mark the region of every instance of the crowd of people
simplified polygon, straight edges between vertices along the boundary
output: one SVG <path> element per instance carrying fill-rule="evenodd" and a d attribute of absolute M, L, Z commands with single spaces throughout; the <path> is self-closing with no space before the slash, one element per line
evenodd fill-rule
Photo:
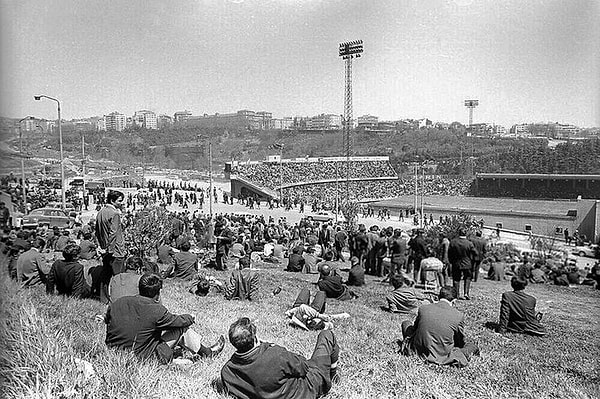
<path fill-rule="evenodd" d="M 284 184 L 290 184 L 304 182 L 315 182 L 324 180 L 347 179 L 348 164 L 344 161 L 323 161 L 321 162 L 292 162 L 272 163 L 266 162 L 245 164 L 241 163 L 232 169 L 232 173 L 248 179 L 263 187 L 274 189 L 279 188 L 279 177 Z M 391 177 L 398 176 L 388 161 L 351 161 L 349 167 L 350 172 L 349 179 L 359 178 L 364 179 L 370 178 Z"/>
<path fill-rule="evenodd" d="M 93 219 L 72 229 L 5 230 L 2 245 L 11 277 L 23 286 L 45 285 L 46 292 L 81 298 L 95 298 L 107 305 L 105 314 L 97 315 L 97 320 L 106 324 L 106 343 L 108 347 L 132 351 L 141 359 L 155 358 L 166 364 L 183 355 L 192 360 L 218 356 L 226 343 L 223 335 L 210 345 L 190 327 L 197 321 L 189 314 L 174 315 L 160 303 L 161 290 L 171 279 L 186 280 L 191 295 L 220 295 L 225 300 L 257 301 L 266 291 L 259 266 L 267 264 L 295 273 L 316 274 L 317 284 L 299 287 L 297 299 L 283 315 L 291 325 L 308 330 L 320 330 L 313 355 L 307 359 L 282 347 L 260 341 L 254 321 L 242 316 L 230 326 L 227 336 L 236 351 L 221 370 L 221 379 L 226 392 L 239 398 L 314 397 L 327 393 L 339 377 L 338 360 L 341 354 L 335 333 L 331 329 L 336 320 L 351 317 L 348 313 L 326 314 L 327 301 L 352 301 L 358 297 L 351 287 L 366 285 L 365 274 L 383 278 L 393 286 L 388 296 L 379 300 L 387 311 L 417 315 L 415 322 L 403 322 L 401 352 L 407 355 L 416 354 L 431 363 L 464 367 L 481 349 L 468 339 L 464 321 L 465 315 L 454 308 L 455 300 L 471 300 L 470 285 L 476 282 L 489 245 L 479 232 L 468 238 L 466 229 L 460 228 L 457 237 L 438 237 L 439 243 L 428 242 L 420 228 L 406 232 L 389 227 L 359 225 L 355 228 L 330 222 L 319 223 L 307 218 L 295 223 L 258 215 L 221 214 L 212 217 L 199 209 L 191 212 L 183 207 L 174 188 L 152 184 L 152 192 L 130 197 L 118 191 L 109 191 L 104 202 Z M 536 299 L 523 291 L 537 273 L 524 262 L 511 279 L 512 290 L 502 295 L 497 331 L 543 335 L 547 333 L 535 308 Z M 131 246 L 127 239 L 130 229 L 140 222 L 140 210 L 135 209 L 136 201 L 144 213 L 162 211 L 165 216 L 156 227 L 157 232 L 165 227 L 166 233 L 157 239 L 150 252 Z M 223 282 L 206 275 L 207 267 L 231 272 Z M 600 287 L 600 267 L 597 263 L 591 274 Z M 181 206 L 178 212 L 165 210 L 168 200 Z M 350 270 L 342 269 L 345 261 L 350 261 Z M 268 294 L 278 295 L 277 288 Z M 346 281 L 341 275 L 348 271 Z"/>

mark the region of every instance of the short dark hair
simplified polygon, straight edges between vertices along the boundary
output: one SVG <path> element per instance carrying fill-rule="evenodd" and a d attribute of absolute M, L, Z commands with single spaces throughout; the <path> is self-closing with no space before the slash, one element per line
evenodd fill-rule
<path fill-rule="evenodd" d="M 323 255 L 323 259 L 326 261 L 331 261 L 333 258 L 333 252 L 327 249 Z"/>
<path fill-rule="evenodd" d="M 107 203 L 111 204 L 116 201 L 120 197 L 124 199 L 125 198 L 124 193 L 121 192 L 116 190 L 109 190 L 107 194 L 106 201 Z"/>
<path fill-rule="evenodd" d="M 152 273 L 146 273 L 142 275 L 139 281 L 139 294 L 144 297 L 153 298 L 160 293 L 163 283 L 161 278 L 159 275 Z"/>
<path fill-rule="evenodd" d="M 200 279 L 202 280 L 199 280 L 196 286 L 196 289 L 195 294 L 199 296 L 205 296 L 209 293 L 210 289 L 210 283 L 209 281 L 205 279 Z"/>
<path fill-rule="evenodd" d="M 401 287 L 404 286 L 404 277 L 400 274 L 393 274 L 390 280 L 391 285 L 396 289 Z"/>
<path fill-rule="evenodd" d="M 458 233 L 459 236 L 466 236 L 467 234 L 467 232 L 465 228 L 464 227 L 460 227 L 462 228 L 459 228 Z"/>
<path fill-rule="evenodd" d="M 256 340 L 256 327 L 248 317 L 242 317 L 230 325 L 228 333 L 229 340 L 236 349 L 238 353 L 245 353 L 252 349 Z"/>
<path fill-rule="evenodd" d="M 522 278 L 523 277 L 513 276 L 511 280 L 511 287 L 515 290 L 524 290 L 528 283 L 526 279 Z"/>
<path fill-rule="evenodd" d="M 83 233 L 83 239 L 88 240 L 90 240 L 92 237 L 92 233 L 90 232 L 87 232 Z"/>
<path fill-rule="evenodd" d="M 33 241 L 32 246 L 39 249 L 43 249 L 45 247 L 46 243 L 44 239 L 40 237 L 38 237 Z"/>
<path fill-rule="evenodd" d="M 445 299 L 451 302 L 451 301 L 456 299 L 457 297 L 457 292 L 455 288 L 451 286 L 445 286 L 440 289 L 439 295 L 439 299 Z"/>
<path fill-rule="evenodd" d="M 137 271 L 142 269 L 143 265 L 143 261 L 140 257 L 136 256 L 134 256 L 127 259 L 126 264 L 126 270 L 135 270 Z"/>
<path fill-rule="evenodd" d="M 185 251 L 189 251 L 191 249 L 191 245 L 189 241 L 188 240 L 184 240 L 180 245 L 180 250 Z"/>
<path fill-rule="evenodd" d="M 251 261 L 249 257 L 247 256 L 245 256 L 239 259 L 239 263 L 240 269 L 249 268 L 251 264 Z"/>
<path fill-rule="evenodd" d="M 63 249 L 62 254 L 63 256 L 66 261 L 73 261 L 78 256 L 81 251 L 81 247 L 78 245 L 74 243 L 70 243 L 66 245 L 67 246 Z"/>

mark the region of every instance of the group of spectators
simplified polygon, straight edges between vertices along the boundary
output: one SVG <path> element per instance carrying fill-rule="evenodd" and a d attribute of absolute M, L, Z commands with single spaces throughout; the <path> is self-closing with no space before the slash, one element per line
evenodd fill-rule
<path fill-rule="evenodd" d="M 271 163 L 266 162 L 247 164 L 240 164 L 232 170 L 232 173 L 248 179 L 263 187 L 274 189 L 279 187 L 280 175 L 282 183 L 286 185 L 304 182 L 315 182 L 325 180 L 344 180 L 347 176 L 348 164 L 344 161 L 301 162 L 291 161 L 293 162 Z M 350 179 L 359 178 L 363 179 L 387 177 L 398 177 L 391 164 L 387 161 L 350 161 Z"/>
<path fill-rule="evenodd" d="M 426 242 L 420 229 L 414 229 L 409 237 L 399 229 L 359 226 L 355 229 L 306 219 L 294 224 L 257 215 L 219 215 L 212 217 L 201 212 L 169 212 L 163 223 L 168 224 L 168 233 L 157 242 L 154 253 L 147 257 L 128 247 L 126 230 L 139 220 L 124 194 L 110 190 L 105 204 L 90 223 L 72 230 L 45 230 L 9 232 L 2 242 L 14 277 L 23 285 L 45 284 L 48 293 L 97 298 L 108 305 L 106 312 L 96 318 L 106 324 L 106 345 L 132 351 L 141 359 L 154 358 L 168 364 L 183 350 L 193 359 L 218 356 L 226 343 L 222 335 L 210 346 L 190 327 L 196 322 L 192 315 L 173 315 L 160 302 L 160 292 L 170 278 L 188 281 L 191 294 L 203 296 L 212 292 L 226 299 L 258 301 L 266 292 L 257 265 L 270 264 L 288 271 L 318 274 L 314 296 L 309 286 L 301 287 L 296 300 L 285 313 L 291 324 L 307 330 L 320 330 L 312 357 L 307 359 L 276 345 L 259 341 L 254 321 L 242 316 L 230 326 L 227 335 L 236 352 L 221 370 L 221 379 L 226 392 L 240 398 L 261 397 L 316 397 L 326 393 L 338 377 L 339 344 L 331 329 L 335 320 L 351 316 L 345 313 L 334 315 L 326 313 L 326 300 L 354 300 L 358 295 L 349 287 L 365 285 L 365 273 L 383 277 L 393 285 L 393 291 L 386 298 L 388 311 L 417 314 L 415 323 L 403 322 L 401 352 L 408 355 L 414 353 L 435 364 L 466 366 L 472 356 L 479 353 L 479 347 L 465 338 L 464 315 L 453 307 L 456 299 L 470 300 L 470 281 L 477 281 L 480 264 L 486 253 L 486 243 L 479 233 L 467 240 L 464 229 L 453 240 L 441 236 L 437 252 Z M 535 310 L 535 298 L 523 293 L 529 277 L 517 273 L 511 282 L 513 290 L 502 295 L 498 331 L 544 335 L 545 331 Z M 437 301 L 427 305 L 426 296 L 414 289 L 417 285 L 431 283 L 436 287 Z M 62 253 L 62 259 L 55 259 L 49 268 L 39 259 L 44 249 Z M 86 272 L 78 258 L 84 253 L 90 253 L 100 264 Z M 205 274 L 205 267 L 232 271 L 223 282 Z M 152 212 L 164 205 L 161 200 L 146 204 L 144 212 Z M 347 280 L 342 279 L 343 265 L 350 260 Z M 464 284 L 464 294 L 459 296 L 461 280 Z M 270 294 L 276 296 L 281 288 L 276 287 Z M 91 274 L 91 287 L 85 279 Z M 453 285 L 447 286 L 450 277 Z"/>

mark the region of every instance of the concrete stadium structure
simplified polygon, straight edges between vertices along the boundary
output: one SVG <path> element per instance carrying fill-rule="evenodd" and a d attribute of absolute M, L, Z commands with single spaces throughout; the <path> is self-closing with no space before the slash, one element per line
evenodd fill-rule
<path fill-rule="evenodd" d="M 501 198 L 460 197 L 438 196 L 426 196 L 423 201 L 424 214 L 428 216 L 432 214 L 436 221 L 445 216 L 465 212 L 473 216 L 476 220 L 483 219 L 485 225 L 518 232 L 529 232 L 540 235 L 563 235 L 564 229 L 568 228 L 571 235 L 577 230 L 595 243 L 600 239 L 600 200 L 528 200 Z M 386 208 L 394 215 L 398 215 L 400 210 L 414 209 L 414 196 L 403 196 L 396 198 L 368 204 L 376 210 Z"/>

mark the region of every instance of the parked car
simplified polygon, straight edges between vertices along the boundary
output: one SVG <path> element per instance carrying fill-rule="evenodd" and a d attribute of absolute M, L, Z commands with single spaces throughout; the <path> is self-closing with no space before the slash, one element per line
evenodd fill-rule
<path fill-rule="evenodd" d="M 571 252 L 576 255 L 594 258 L 596 255 L 596 253 L 598 245 L 594 244 L 595 245 L 585 246 L 577 246 L 572 249 Z"/>
<path fill-rule="evenodd" d="M 40 226 L 47 226 L 51 228 L 55 226 L 62 228 L 72 228 L 76 220 L 61 209 L 45 207 L 33 210 L 27 215 L 22 218 L 22 227 L 27 228 L 36 228 Z"/>
<path fill-rule="evenodd" d="M 78 213 L 75 208 L 74 205 L 70 202 L 66 202 L 65 205 L 65 210 L 70 217 L 75 218 L 77 217 Z M 61 209 L 62 209 L 62 202 L 49 202 L 46 206 L 46 208 Z"/>

